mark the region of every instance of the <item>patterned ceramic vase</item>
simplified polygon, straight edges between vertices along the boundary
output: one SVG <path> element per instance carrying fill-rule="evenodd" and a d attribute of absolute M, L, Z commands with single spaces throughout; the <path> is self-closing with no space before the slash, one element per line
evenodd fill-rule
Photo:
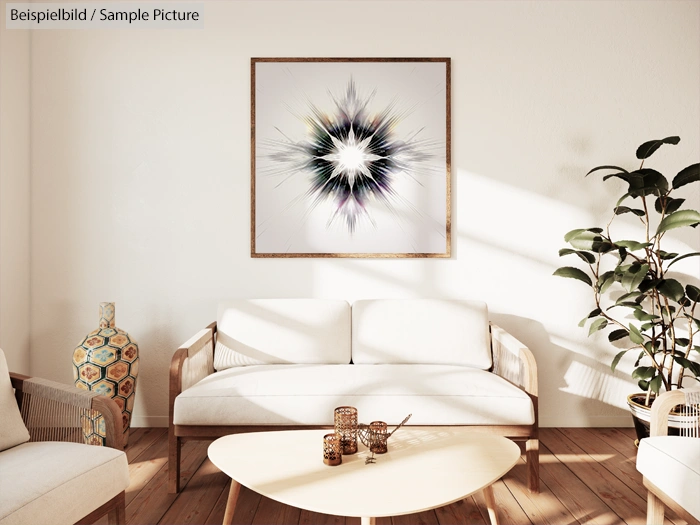
<path fill-rule="evenodd" d="M 135 396 L 135 389 L 139 366 L 138 345 L 125 331 L 115 327 L 115 303 L 99 303 L 99 328 L 89 333 L 75 350 L 73 356 L 73 373 L 76 387 L 95 392 L 113 398 L 122 411 L 123 433 L 124 446 L 128 441 L 131 419 Z M 87 443 L 104 444 L 105 429 L 102 415 L 94 418 L 87 418 L 83 423 L 83 429 Z"/>

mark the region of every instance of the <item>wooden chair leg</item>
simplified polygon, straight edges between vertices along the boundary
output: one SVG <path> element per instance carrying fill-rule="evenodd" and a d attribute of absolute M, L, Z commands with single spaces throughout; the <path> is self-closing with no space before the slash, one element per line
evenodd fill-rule
<path fill-rule="evenodd" d="M 108 512 L 108 525 L 126 525 L 125 498 L 125 493 L 123 490 L 116 498 L 115 507 Z"/>
<path fill-rule="evenodd" d="M 539 493 L 540 478 L 539 473 L 539 439 L 529 439 L 526 443 L 526 461 L 528 469 L 528 487 L 531 493 Z"/>
<path fill-rule="evenodd" d="M 178 493 L 180 490 L 180 470 L 181 448 L 182 443 L 180 438 L 174 435 L 174 430 L 171 425 L 169 432 L 169 445 L 168 474 L 168 487 L 169 493 Z"/>
<path fill-rule="evenodd" d="M 661 500 L 654 495 L 651 491 L 648 491 L 647 496 L 647 525 L 663 525 L 664 521 L 664 512 L 665 510 L 664 505 Z"/>

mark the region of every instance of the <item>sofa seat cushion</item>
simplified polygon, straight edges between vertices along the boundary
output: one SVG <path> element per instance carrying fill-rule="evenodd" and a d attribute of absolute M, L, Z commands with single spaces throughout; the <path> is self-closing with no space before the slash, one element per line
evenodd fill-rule
<path fill-rule="evenodd" d="M 128 465 L 125 453 L 112 448 L 61 442 L 28 442 L 0 452 L 0 525 L 17 524 L 73 524 L 126 489 L 129 483 Z"/>
<path fill-rule="evenodd" d="M 484 302 L 435 299 L 357 300 L 352 307 L 352 356 L 354 364 L 444 364 L 468 366 L 485 370 L 492 366 L 492 357 L 487 306 Z"/>
<path fill-rule="evenodd" d="M 507 381 L 487 371 L 455 365 L 418 365 L 387 364 L 383 365 L 263 365 L 233 368 L 212 374 L 177 396 L 174 407 L 174 424 L 179 425 L 333 425 L 333 408 L 343 405 L 358 407 L 360 422 L 367 423 L 377 419 L 396 425 L 409 413 L 413 414 L 410 423 L 414 425 L 529 425 L 534 423 L 533 405 L 528 395 Z"/>
<path fill-rule="evenodd" d="M 700 438 L 673 436 L 656 436 L 642 439 L 637 454 L 637 470 L 652 483 L 700 522 L 700 455 Z"/>

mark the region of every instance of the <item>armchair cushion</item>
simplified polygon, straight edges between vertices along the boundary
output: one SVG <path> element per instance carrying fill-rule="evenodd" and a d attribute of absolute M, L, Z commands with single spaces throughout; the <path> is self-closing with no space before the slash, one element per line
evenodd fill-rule
<path fill-rule="evenodd" d="M 700 500 L 697 495 L 700 487 L 700 439 L 692 437 L 672 436 L 655 436 L 642 439 L 640 443 L 637 458 L 637 470 L 647 479 L 688 512 L 695 518 L 700 521 Z"/>
<path fill-rule="evenodd" d="M 112 448 L 65 442 L 29 442 L 0 453 L 0 525 L 73 524 L 126 489 L 129 483 L 129 475 L 126 455 L 121 451 Z"/>
<path fill-rule="evenodd" d="M 0 452 L 12 447 L 16 446 L 29 440 L 29 433 L 22 419 L 14 393 L 10 379 L 8 367 L 6 361 L 4 352 L 0 348 L 0 422 Z"/>
<path fill-rule="evenodd" d="M 236 300 L 220 304 L 217 318 L 217 343 L 214 355 L 214 369 L 223 370 L 234 366 L 295 363 L 302 364 L 350 364 L 350 306 L 346 301 L 311 299 L 260 299 L 256 300 Z"/>

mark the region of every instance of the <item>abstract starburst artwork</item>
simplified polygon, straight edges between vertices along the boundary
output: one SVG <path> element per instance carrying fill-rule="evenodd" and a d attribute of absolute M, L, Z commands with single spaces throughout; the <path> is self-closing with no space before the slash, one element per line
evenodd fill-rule
<path fill-rule="evenodd" d="M 449 95 L 450 59 L 252 59 L 252 232 L 251 255 L 258 257 L 450 257 L 449 188 Z"/>

